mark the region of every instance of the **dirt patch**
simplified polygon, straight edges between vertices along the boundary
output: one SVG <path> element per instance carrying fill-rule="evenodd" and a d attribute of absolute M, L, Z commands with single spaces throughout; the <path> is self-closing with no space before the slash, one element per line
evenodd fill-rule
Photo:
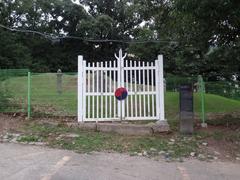
<path fill-rule="evenodd" d="M 75 116 L 47 116 L 43 117 L 37 117 L 32 119 L 35 121 L 41 122 L 46 123 L 44 122 L 49 123 L 59 124 L 72 123 L 76 123 L 77 121 L 77 117 Z"/>
<path fill-rule="evenodd" d="M 205 138 L 204 137 L 202 141 L 206 142 L 208 144 L 206 145 L 200 145 L 200 148 L 207 153 L 211 154 L 217 157 L 222 160 L 231 161 L 239 161 L 240 155 L 240 127 L 236 125 L 230 126 L 225 125 L 211 126 L 211 125 L 206 128 L 202 129 L 198 128 L 197 129 L 198 134 L 202 134 Z"/>
<path fill-rule="evenodd" d="M 3 134 L 10 131 L 17 131 L 23 127 L 25 120 L 25 116 L 23 114 L 17 113 L 13 113 L 15 114 L 0 114 L 0 134 Z"/>
<path fill-rule="evenodd" d="M 207 113 L 207 119 L 210 121 L 220 120 L 227 119 L 234 119 L 238 118 L 238 120 L 240 116 L 240 112 L 232 112 L 230 113 Z"/>
<path fill-rule="evenodd" d="M 210 138 L 206 141 L 208 144 L 207 148 L 202 146 L 203 150 L 204 148 L 206 152 L 214 155 L 220 159 L 225 161 L 229 160 L 231 161 L 235 161 L 236 159 L 236 150 L 235 145 L 226 141 L 217 141 Z"/>

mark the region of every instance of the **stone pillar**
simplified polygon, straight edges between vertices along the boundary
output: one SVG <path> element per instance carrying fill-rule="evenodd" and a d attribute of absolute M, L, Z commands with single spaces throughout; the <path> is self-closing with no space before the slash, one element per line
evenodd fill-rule
<path fill-rule="evenodd" d="M 182 133 L 189 134 L 193 133 L 194 118 L 193 109 L 193 89 L 191 84 L 186 84 L 188 85 L 181 85 L 180 88 L 180 125 L 180 132 Z"/>
<path fill-rule="evenodd" d="M 57 74 L 57 90 L 58 94 L 62 94 L 62 77 L 63 75 L 61 69 L 58 69 Z"/>

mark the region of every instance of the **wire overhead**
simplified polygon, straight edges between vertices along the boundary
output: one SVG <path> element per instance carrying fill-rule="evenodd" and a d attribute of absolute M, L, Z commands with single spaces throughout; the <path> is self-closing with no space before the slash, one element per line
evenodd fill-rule
<path fill-rule="evenodd" d="M 136 43 L 134 44 L 141 43 L 150 43 L 148 42 L 155 43 L 178 43 L 177 41 L 161 40 L 125 40 L 107 39 L 87 39 L 76 36 L 58 36 L 47 33 L 43 33 L 38 31 L 30 30 L 20 29 L 12 28 L 5 26 L 1 24 L 0 23 L 0 27 L 10 31 L 12 32 L 27 33 L 36 34 L 43 37 L 47 39 L 49 39 L 53 41 L 64 39 L 75 39 L 84 41 L 89 42 L 102 43 L 106 42 L 112 43 L 110 42 L 123 43 L 127 44 Z"/>

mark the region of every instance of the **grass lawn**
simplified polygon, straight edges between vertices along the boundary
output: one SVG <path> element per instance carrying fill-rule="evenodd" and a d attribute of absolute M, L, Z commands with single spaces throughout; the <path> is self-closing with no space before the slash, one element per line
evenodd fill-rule
<path fill-rule="evenodd" d="M 163 151 L 173 158 L 182 157 L 188 157 L 192 151 L 196 152 L 198 147 L 197 136 L 189 137 L 171 135 L 157 136 L 127 136 L 111 133 L 105 133 L 81 130 L 77 128 L 69 128 L 62 124 L 52 124 L 47 122 L 33 121 L 27 121 L 25 125 L 22 130 L 18 129 L 19 131 L 24 133 L 24 135 L 20 136 L 17 141 L 20 142 L 47 142 L 49 146 L 56 148 L 61 148 L 71 150 L 82 153 L 87 153 L 95 151 L 105 151 L 125 153 L 136 155 L 145 151 L 150 156 L 154 156 L 159 155 L 159 151 Z"/>
<path fill-rule="evenodd" d="M 32 107 L 35 113 L 40 113 L 54 115 L 62 115 L 64 116 L 73 115 L 73 116 L 77 114 L 77 76 L 72 74 L 63 74 L 63 80 L 62 87 L 63 91 L 61 95 L 57 93 L 56 80 L 57 82 L 56 75 L 56 74 L 46 73 L 42 74 L 32 74 L 32 87 L 31 100 Z M 240 111 L 240 101 L 229 99 L 221 96 L 210 94 L 206 94 L 206 112 L 218 113 L 222 113 L 224 112 L 229 113 L 237 111 Z M 23 77 L 16 77 L 9 79 L 4 82 L 6 86 L 12 97 L 26 110 L 27 84 L 27 77 L 21 76 Z M 179 103 L 179 94 L 176 92 L 165 92 L 165 103 L 166 115 L 167 119 L 178 119 Z M 200 98 L 199 94 L 194 93 L 194 109 L 197 114 L 200 110 Z M 114 98 L 112 96 L 112 101 Z"/>

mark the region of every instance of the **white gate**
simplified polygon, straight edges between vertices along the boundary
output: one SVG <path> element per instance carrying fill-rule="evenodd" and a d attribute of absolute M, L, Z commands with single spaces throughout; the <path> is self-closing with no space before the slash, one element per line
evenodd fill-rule
<path fill-rule="evenodd" d="M 78 56 L 78 122 L 89 121 L 101 121 L 134 120 L 158 120 L 163 121 L 165 120 L 164 111 L 164 91 L 163 68 L 163 59 L 162 55 L 159 55 L 157 60 L 151 63 L 138 61 L 125 60 L 126 54 L 123 56 L 121 48 L 118 57 L 115 53 L 116 60 L 112 61 L 86 63 L 82 56 Z M 115 90 L 120 87 L 125 87 L 128 92 L 128 96 L 124 101 L 119 101 L 114 97 Z"/>

